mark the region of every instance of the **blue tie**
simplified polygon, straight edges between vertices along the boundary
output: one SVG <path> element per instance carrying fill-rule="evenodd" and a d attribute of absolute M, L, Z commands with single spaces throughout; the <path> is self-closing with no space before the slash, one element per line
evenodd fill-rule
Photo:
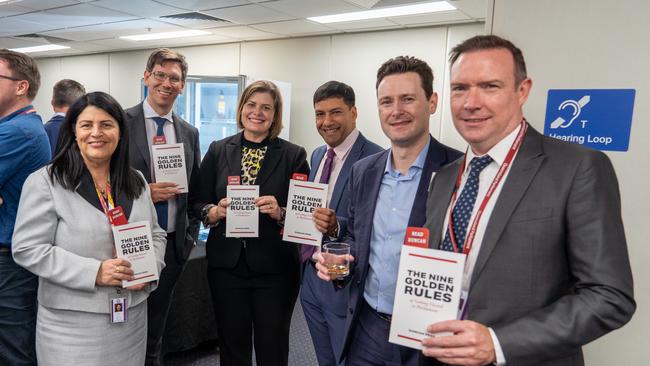
<path fill-rule="evenodd" d="M 168 201 L 161 201 L 154 204 L 157 214 L 158 218 L 158 222 L 161 228 L 166 231 L 168 224 Z M 164 132 L 163 127 L 167 119 L 160 117 L 151 117 L 156 122 L 157 126 L 156 136 L 164 136 Z"/>
<path fill-rule="evenodd" d="M 479 176 L 481 171 L 492 162 L 492 158 L 487 155 L 473 158 L 470 164 L 470 171 L 464 187 L 453 209 L 452 213 L 454 237 L 458 246 L 458 250 L 461 251 L 465 242 L 466 235 L 469 222 L 477 196 L 479 185 Z M 442 249 L 448 251 L 453 251 L 453 247 L 450 238 L 449 230 L 447 229 L 442 245 Z"/>

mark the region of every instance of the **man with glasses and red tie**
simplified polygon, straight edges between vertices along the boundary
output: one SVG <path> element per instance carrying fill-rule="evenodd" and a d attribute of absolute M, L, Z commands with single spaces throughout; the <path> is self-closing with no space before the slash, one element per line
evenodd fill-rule
<path fill-rule="evenodd" d="M 50 160 L 50 145 L 40 117 L 35 111 L 31 104 L 37 93 L 40 83 L 40 74 L 36 63 L 30 56 L 0 48 L 0 365 L 36 365 L 35 342 L 36 301 L 38 280 L 36 276 L 16 264 L 12 258 L 11 249 L 12 236 L 23 183 L 28 176 Z"/>
<path fill-rule="evenodd" d="M 160 226 L 167 231 L 167 246 L 165 256 L 165 267 L 160 275 L 158 287 L 148 298 L 148 331 L 146 365 L 162 365 L 162 339 L 174 289 L 186 261 L 198 235 L 198 219 L 188 215 L 194 195 L 193 184 L 195 184 L 200 162 L 200 151 L 198 130 L 182 119 L 172 111 L 175 100 L 184 89 L 188 66 L 184 56 L 173 50 L 163 48 L 155 50 L 149 57 L 144 74 L 144 82 L 148 89 L 148 95 L 144 101 L 126 111 L 130 135 L 131 165 L 142 172 L 150 186 L 152 199 L 156 207 Z M 185 166 L 188 179 L 189 193 L 181 193 L 181 189 L 174 183 L 155 180 L 152 162 L 152 145 L 182 143 L 184 148 Z"/>

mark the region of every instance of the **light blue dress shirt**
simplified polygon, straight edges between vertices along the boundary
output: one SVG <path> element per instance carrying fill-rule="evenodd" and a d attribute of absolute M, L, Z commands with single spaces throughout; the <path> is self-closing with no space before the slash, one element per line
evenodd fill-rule
<path fill-rule="evenodd" d="M 373 226 L 370 243 L 369 270 L 366 280 L 364 295 L 365 300 L 372 308 L 381 313 L 392 314 L 400 256 L 401 251 L 412 208 L 422 174 L 423 167 L 430 144 L 429 140 L 408 170 L 407 176 L 392 168 L 392 150 L 389 154 L 383 176 L 373 217 Z"/>

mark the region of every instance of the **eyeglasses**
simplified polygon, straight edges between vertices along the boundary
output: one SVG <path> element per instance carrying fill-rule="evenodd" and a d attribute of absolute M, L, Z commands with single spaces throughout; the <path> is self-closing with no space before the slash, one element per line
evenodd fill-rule
<path fill-rule="evenodd" d="M 22 79 L 16 78 L 8 76 L 2 75 L 0 75 L 0 78 L 2 78 L 14 81 L 19 81 L 24 79 Z"/>
<path fill-rule="evenodd" d="M 181 81 L 180 77 L 169 75 L 166 73 L 161 71 L 157 71 L 151 73 L 157 81 L 163 82 L 168 79 L 169 79 L 170 84 L 175 85 L 179 84 Z"/>

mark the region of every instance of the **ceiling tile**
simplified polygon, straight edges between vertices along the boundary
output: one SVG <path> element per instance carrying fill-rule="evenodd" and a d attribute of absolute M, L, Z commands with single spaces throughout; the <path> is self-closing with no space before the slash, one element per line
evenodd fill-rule
<path fill-rule="evenodd" d="M 337 30 L 313 22 L 302 20 L 294 20 L 290 21 L 269 23 L 260 24 L 251 26 L 252 27 L 264 31 L 286 35 L 292 36 L 332 32 L 337 32 Z"/>
<path fill-rule="evenodd" d="M 9 4 L 5 3 L 0 5 L 0 18 L 3 17 L 21 14 L 33 11 L 33 10 L 28 8 L 19 6 L 14 4 Z"/>
<path fill-rule="evenodd" d="M 295 17 L 258 5 L 252 5 L 240 6 L 220 9 L 204 11 L 204 13 L 239 24 L 244 25 L 291 20 Z"/>
<path fill-rule="evenodd" d="M 80 3 L 75 0 L 49 0 L 45 1 L 41 0 L 23 0 L 19 2 L 20 6 L 28 8 L 34 10 L 43 10 L 72 5 Z"/>
<path fill-rule="evenodd" d="M 155 33 L 184 30 L 183 28 L 149 19 L 140 19 L 136 20 L 87 26 L 40 33 L 45 35 L 70 39 L 77 41 L 89 41 L 103 39 L 115 38 L 121 36 L 140 34 L 150 32 Z"/>
<path fill-rule="evenodd" d="M 21 20 L 21 16 L 6 18 L 1 19 L 2 27 L 0 27 L 0 37 L 4 36 L 8 36 L 25 34 L 38 32 L 50 29 L 51 28 L 49 25 L 41 24 L 33 22 L 25 21 Z"/>
<path fill-rule="evenodd" d="M 138 16 L 143 17 L 155 18 L 160 16 L 180 13 L 185 12 L 185 10 L 165 5 L 155 1 L 149 0 L 131 0 L 127 1 L 121 0 L 98 0 L 100 1 L 93 2 L 92 5 Z"/>
<path fill-rule="evenodd" d="M 15 48 L 35 46 L 41 45 L 46 43 L 43 39 L 20 38 L 4 37 L 0 37 L 0 48 Z"/>
<path fill-rule="evenodd" d="M 451 3 L 460 11 L 466 14 L 470 17 L 474 19 L 480 20 L 484 20 L 486 17 L 488 5 L 488 0 L 456 0 Z"/>
<path fill-rule="evenodd" d="M 303 18 L 315 16 L 329 15 L 334 14 L 365 10 L 359 6 L 355 6 L 342 0 L 331 0 L 327 1 L 317 0 L 280 0 L 262 4 L 262 5 L 269 8 L 291 15 L 297 18 Z"/>
<path fill-rule="evenodd" d="M 250 4 L 247 0 L 185 0 L 181 1 L 175 0 L 157 0 L 161 3 L 176 7 L 181 8 L 188 10 L 197 11 L 220 8 Z"/>
<path fill-rule="evenodd" d="M 278 34 L 271 33 L 262 31 L 248 26 L 233 26 L 229 27 L 210 29 L 213 33 L 235 38 L 241 40 L 277 38 Z"/>
<path fill-rule="evenodd" d="M 54 29 L 105 23 L 128 20 L 137 18 L 137 17 L 87 4 L 78 4 L 75 5 L 22 15 L 17 17 L 23 20 L 50 25 Z"/>
<path fill-rule="evenodd" d="M 159 21 L 180 26 L 182 27 L 194 29 L 206 29 L 224 26 L 231 26 L 234 24 L 229 21 L 202 20 L 198 19 L 167 18 L 166 18 L 158 18 Z"/>

